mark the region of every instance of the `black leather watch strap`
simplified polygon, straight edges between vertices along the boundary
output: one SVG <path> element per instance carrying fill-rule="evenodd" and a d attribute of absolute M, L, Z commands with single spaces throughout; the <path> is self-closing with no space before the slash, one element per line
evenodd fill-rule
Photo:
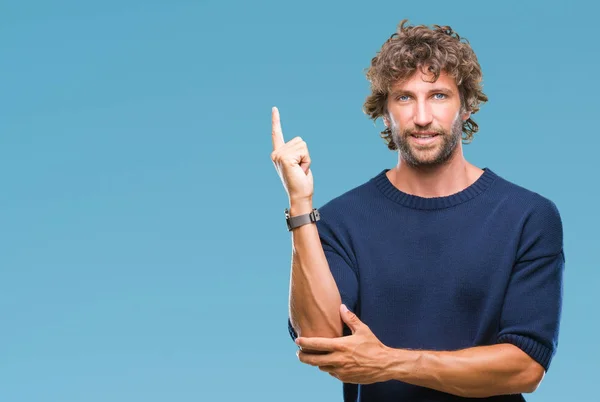
<path fill-rule="evenodd" d="M 310 213 L 291 217 L 287 208 L 285 210 L 286 222 L 288 230 L 289 231 L 306 224 L 313 223 L 320 220 L 320 215 L 318 210 L 315 207 Z"/>

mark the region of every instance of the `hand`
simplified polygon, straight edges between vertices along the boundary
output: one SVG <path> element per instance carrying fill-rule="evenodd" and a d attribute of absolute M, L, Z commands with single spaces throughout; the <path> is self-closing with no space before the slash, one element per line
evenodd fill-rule
<path fill-rule="evenodd" d="M 298 202 L 312 201 L 312 197 L 314 189 L 312 173 L 310 169 L 311 162 L 306 143 L 299 137 L 295 137 L 287 143 L 284 142 L 278 109 L 273 106 L 272 113 L 272 135 L 273 151 L 271 154 L 271 158 L 287 192 L 291 203 Z"/>
<path fill-rule="evenodd" d="M 342 319 L 352 331 L 352 335 L 336 338 L 298 337 L 295 342 L 302 348 L 324 352 L 326 354 L 312 354 L 306 353 L 301 350 L 297 352 L 298 357 L 301 362 L 314 366 L 318 366 L 320 370 L 327 372 L 344 383 L 369 384 L 388 380 L 387 367 L 391 362 L 389 358 L 391 349 L 381 343 L 366 324 L 362 323 L 356 315 L 350 311 L 342 304 L 340 310 Z"/>

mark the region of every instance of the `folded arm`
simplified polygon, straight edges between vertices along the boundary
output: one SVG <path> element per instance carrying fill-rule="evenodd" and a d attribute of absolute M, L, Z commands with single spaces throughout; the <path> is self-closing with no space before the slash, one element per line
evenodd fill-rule
<path fill-rule="evenodd" d="M 516 346 L 507 343 L 488 346 L 481 346 L 455 351 L 431 351 L 396 349 L 391 349 L 386 369 L 388 373 L 387 378 L 434 389 L 444 392 L 465 397 L 486 397 L 496 395 L 523 393 L 529 393 L 534 391 L 542 381 L 545 371 L 541 365 Z"/>
<path fill-rule="evenodd" d="M 342 305 L 340 310 L 342 319 L 352 331 L 352 335 L 332 339 L 328 338 L 309 338 L 299 337 L 295 342 L 302 348 L 297 354 L 301 362 L 315 366 L 344 382 L 362 384 L 395 380 L 464 397 L 482 397 L 533 392 L 544 378 L 545 368 L 539 362 L 516 345 L 504 342 L 487 346 L 479 346 L 453 351 L 444 351 L 397 349 L 384 345 L 360 319 Z M 326 353 L 318 355 L 303 353 L 304 348 Z"/>

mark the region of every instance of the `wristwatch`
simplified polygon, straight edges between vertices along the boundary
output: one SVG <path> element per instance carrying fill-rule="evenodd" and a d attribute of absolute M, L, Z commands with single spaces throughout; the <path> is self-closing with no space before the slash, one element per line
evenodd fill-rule
<path fill-rule="evenodd" d="M 320 216 L 319 211 L 315 208 L 309 213 L 292 217 L 290 216 L 288 207 L 285 211 L 286 222 L 288 230 L 289 231 L 306 224 L 313 223 L 320 220 Z"/>

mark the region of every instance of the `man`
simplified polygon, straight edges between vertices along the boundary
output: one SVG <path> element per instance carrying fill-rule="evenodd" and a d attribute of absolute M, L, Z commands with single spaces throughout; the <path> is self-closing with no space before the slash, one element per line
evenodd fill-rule
<path fill-rule="evenodd" d="M 328 202 L 318 211 L 312 209 L 313 181 L 307 144 L 298 136 L 285 144 L 276 107 L 272 112 L 273 161 L 289 197 L 288 223 L 293 245 L 288 328 L 299 347 L 299 361 L 315 366 L 344 382 L 344 401 L 450 401 L 486 397 L 498 401 L 524 401 L 522 393 L 534 392 L 542 380 L 557 347 L 562 298 L 564 259 L 561 218 L 553 202 L 506 180 L 488 168 L 481 169 L 464 160 L 461 137 L 468 143 L 479 126 L 470 118 L 487 99 L 481 89 L 481 69 L 472 48 L 447 26 L 406 26 L 404 20 L 371 63 L 367 73 L 372 91 L 363 108 L 372 119 L 382 117 L 387 130 L 381 133 L 389 149 L 398 151 L 398 166 L 384 170 L 365 183 Z"/>

